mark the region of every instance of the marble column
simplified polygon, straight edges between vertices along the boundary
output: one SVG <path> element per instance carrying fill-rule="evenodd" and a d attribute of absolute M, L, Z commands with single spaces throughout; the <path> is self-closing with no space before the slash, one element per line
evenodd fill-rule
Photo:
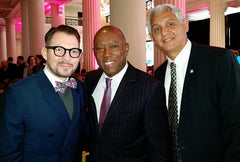
<path fill-rule="evenodd" d="M 30 56 L 29 39 L 29 29 L 28 12 L 28 0 L 22 0 L 20 1 L 21 3 L 21 13 L 22 29 L 22 55 L 24 58 L 28 58 L 26 57 Z"/>
<path fill-rule="evenodd" d="M 44 45 L 45 27 L 45 21 L 44 4 L 44 0 L 28 0 L 28 7 L 29 25 L 29 33 L 30 51 L 30 55 L 36 55 L 41 53 L 41 49 Z"/>
<path fill-rule="evenodd" d="M 11 57 L 16 58 L 17 56 L 16 42 L 16 38 L 15 23 L 15 18 L 5 18 L 6 24 L 6 32 L 7 48 L 7 57 Z"/>
<path fill-rule="evenodd" d="M 146 14 L 146 5 L 145 1 L 141 0 L 142 1 L 136 0 L 110 0 L 110 24 L 117 27 L 121 29 L 125 36 L 127 41 L 129 44 L 129 52 L 127 57 L 131 64 L 143 71 L 146 71 L 146 18 L 145 20 Z"/>
<path fill-rule="evenodd" d="M 213 46 L 221 47 L 225 48 L 225 17 L 224 13 L 229 5 L 230 2 L 222 2 L 224 1 L 219 2 L 219 0 L 210 0 L 210 5 L 209 9 L 210 13 L 210 45 Z"/>
<path fill-rule="evenodd" d="M 51 4 L 51 23 L 52 27 L 57 27 L 58 25 L 65 24 L 64 8 L 63 6 L 60 6 L 56 4 L 52 3 Z"/>
<path fill-rule="evenodd" d="M 83 60 L 84 60 L 81 66 L 87 70 L 88 71 L 96 69 L 98 66 L 94 55 L 93 48 L 93 42 L 94 36 L 98 29 L 100 29 L 101 25 L 101 21 L 100 4 L 100 0 L 82 0 L 83 21 Z"/>
<path fill-rule="evenodd" d="M 7 48 L 6 41 L 6 27 L 4 26 L 0 26 L 0 64 L 1 62 L 1 61 L 6 60 L 7 60 L 7 50 L 6 46 Z"/>

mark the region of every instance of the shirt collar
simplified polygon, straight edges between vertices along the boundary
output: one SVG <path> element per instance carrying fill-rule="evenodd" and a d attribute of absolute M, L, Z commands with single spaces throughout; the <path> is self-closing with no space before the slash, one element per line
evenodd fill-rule
<path fill-rule="evenodd" d="M 176 60 L 171 60 L 167 55 L 168 64 L 171 64 L 169 63 L 174 62 L 178 65 L 182 65 L 188 62 L 189 56 L 190 56 L 190 52 L 192 44 L 190 40 L 187 40 L 187 42 L 183 49 L 181 51 L 177 56 L 175 59 Z"/>
<path fill-rule="evenodd" d="M 120 83 L 123 77 L 126 72 L 128 67 L 128 64 L 127 61 L 123 69 L 118 73 L 112 77 L 110 78 L 113 80 L 119 83 Z M 103 75 L 104 73 L 104 78 L 109 78 L 104 72 Z"/>

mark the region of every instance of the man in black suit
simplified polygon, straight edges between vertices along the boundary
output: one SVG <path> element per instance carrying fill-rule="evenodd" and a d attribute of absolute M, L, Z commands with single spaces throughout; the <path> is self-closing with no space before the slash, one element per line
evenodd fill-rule
<path fill-rule="evenodd" d="M 129 44 L 127 43 L 123 34 L 118 28 L 111 26 L 104 26 L 96 34 L 94 38 L 94 52 L 100 68 L 99 70 L 92 71 L 87 73 L 85 81 L 88 90 L 90 101 L 89 108 L 90 122 L 90 126 L 93 137 L 93 151 L 89 153 L 94 162 L 144 162 L 148 161 L 155 162 L 164 162 L 168 160 L 169 136 L 169 132 L 167 120 L 167 112 L 165 104 L 165 97 L 164 88 L 162 82 L 135 68 L 126 60 L 129 48 Z M 109 78 L 111 81 L 111 105 L 105 107 L 109 108 L 105 120 L 102 120 L 102 110 L 101 105 L 106 85 L 105 78 Z"/>
<path fill-rule="evenodd" d="M 165 4 L 156 7 L 151 11 L 148 22 L 148 26 L 149 32 L 153 40 L 158 46 L 167 56 L 167 61 L 162 64 L 155 72 L 156 77 L 164 82 L 166 93 L 166 100 L 169 101 L 168 97 L 171 78 L 171 69 L 170 65 L 175 63 L 176 67 L 177 97 L 178 122 L 177 137 L 176 143 L 178 147 L 174 147 L 174 155 L 180 155 L 173 161 L 194 162 L 240 162 L 240 102 L 239 98 L 240 94 L 240 67 L 233 53 L 227 49 L 198 45 L 188 40 L 187 35 L 189 28 L 187 19 L 185 19 L 180 9 L 172 5 Z M 167 107 L 172 104 L 171 102 L 167 102 Z"/>

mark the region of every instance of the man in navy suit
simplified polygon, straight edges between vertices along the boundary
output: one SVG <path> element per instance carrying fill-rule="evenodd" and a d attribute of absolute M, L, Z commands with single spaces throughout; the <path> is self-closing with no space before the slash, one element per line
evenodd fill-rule
<path fill-rule="evenodd" d="M 168 160 L 169 142 L 169 132 L 167 120 L 167 111 L 165 103 L 165 97 L 164 88 L 162 82 L 157 80 L 146 73 L 134 68 L 126 59 L 130 45 L 127 43 L 123 34 L 118 28 L 111 26 L 104 26 L 96 34 L 94 38 L 94 52 L 100 68 L 99 70 L 92 71 L 87 73 L 85 80 L 90 99 L 89 110 L 90 119 L 89 119 L 92 136 L 93 136 L 93 151 L 89 153 L 94 162 L 143 162 L 149 161 L 154 162 L 164 162 Z M 105 78 L 109 78 L 111 81 L 111 103 L 104 121 L 102 122 L 101 113 L 102 115 L 101 105 L 104 94 L 104 90 L 106 86 L 105 82 Z"/>
<path fill-rule="evenodd" d="M 171 69 L 170 64 L 175 63 L 176 67 L 177 97 L 178 122 L 177 137 L 178 148 L 173 147 L 175 151 L 174 155 L 180 155 L 173 160 L 177 162 L 240 162 L 240 102 L 239 98 L 240 94 L 240 67 L 233 53 L 227 49 L 200 45 L 191 42 L 187 37 L 187 33 L 189 29 L 188 20 L 183 15 L 180 9 L 172 5 L 165 4 L 156 7 L 151 11 L 148 22 L 148 27 L 150 35 L 155 43 L 167 56 L 167 60 L 155 72 L 156 77 L 164 82 L 166 94 L 166 100 L 169 101 L 168 97 L 171 78 Z M 166 102 L 168 107 L 171 102 Z"/>
<path fill-rule="evenodd" d="M 29 162 L 75 162 L 81 160 L 81 151 L 86 146 L 85 143 L 88 131 L 86 112 L 86 102 L 83 84 L 79 81 L 70 77 L 78 66 L 81 49 L 79 49 L 80 43 L 80 37 L 76 29 L 65 25 L 61 25 L 55 28 L 51 28 L 45 36 L 45 42 L 46 46 L 42 48 L 42 54 L 46 61 L 46 66 L 37 73 L 10 86 L 5 93 L 2 102 L 0 121 L 0 162 L 16 162 L 20 161 Z M 55 87 L 58 85 L 63 85 L 63 87 Z"/>

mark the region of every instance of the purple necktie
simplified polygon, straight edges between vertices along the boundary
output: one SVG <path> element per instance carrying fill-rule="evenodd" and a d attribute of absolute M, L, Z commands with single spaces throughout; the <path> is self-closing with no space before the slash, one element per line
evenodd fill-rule
<path fill-rule="evenodd" d="M 101 105 L 100 113 L 99 122 L 99 132 L 100 132 L 105 119 L 107 115 L 108 110 L 109 110 L 111 99 L 111 79 L 107 78 L 106 79 L 106 87 L 104 93 L 103 99 Z"/>

